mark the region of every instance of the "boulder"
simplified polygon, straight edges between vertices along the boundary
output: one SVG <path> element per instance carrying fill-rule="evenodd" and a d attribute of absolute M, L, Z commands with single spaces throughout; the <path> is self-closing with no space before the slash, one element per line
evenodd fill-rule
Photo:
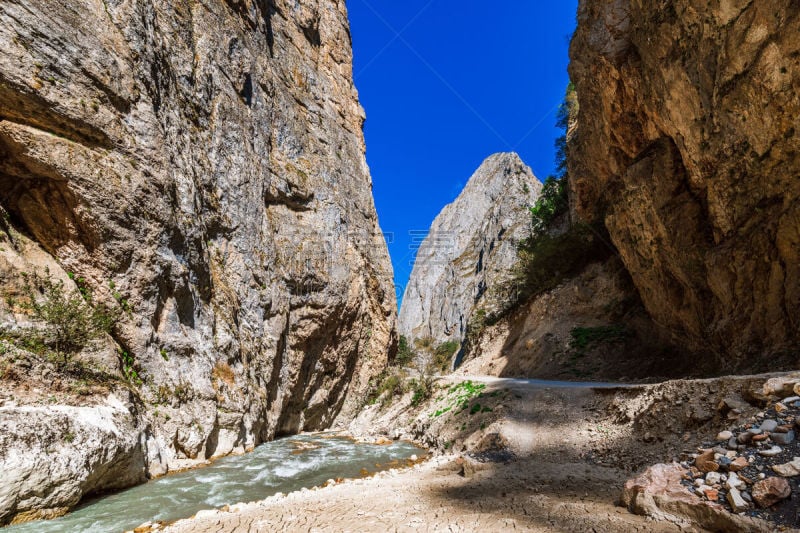
<path fill-rule="evenodd" d="M 752 497 L 759 506 L 764 508 L 769 507 L 782 500 L 790 497 L 792 492 L 791 488 L 787 480 L 782 477 L 769 477 L 769 478 L 756 482 L 753 487 L 752 492 Z"/>

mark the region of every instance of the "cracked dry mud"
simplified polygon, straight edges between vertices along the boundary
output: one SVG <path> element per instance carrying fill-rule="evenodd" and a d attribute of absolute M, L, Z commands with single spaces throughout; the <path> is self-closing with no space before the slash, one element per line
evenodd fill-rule
<path fill-rule="evenodd" d="M 460 476 L 453 456 L 442 456 L 414 468 L 389 476 L 353 481 L 319 490 L 296 493 L 249 506 L 237 513 L 226 513 L 179 522 L 168 528 L 169 532 L 337 531 L 588 531 L 675 532 L 683 530 L 674 524 L 652 522 L 613 505 L 622 478 L 620 470 L 594 466 L 584 478 L 584 463 L 568 465 L 527 461 L 489 466 L 470 477 Z"/>

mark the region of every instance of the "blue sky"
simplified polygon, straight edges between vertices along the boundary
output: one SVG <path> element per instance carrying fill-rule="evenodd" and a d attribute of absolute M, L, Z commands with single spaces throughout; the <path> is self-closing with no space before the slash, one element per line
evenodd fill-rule
<path fill-rule="evenodd" d="M 348 0 L 354 51 L 354 76 L 367 117 L 365 129 L 368 162 L 372 173 L 377 208 L 382 230 L 390 235 L 389 242 L 399 299 L 412 269 L 414 232 L 424 234 L 439 211 L 457 196 L 474 170 L 492 153 L 516 150 L 541 180 L 554 171 L 555 113 L 567 86 L 568 40 L 574 30 L 577 1 L 506 0 L 492 4 L 473 0 L 406 0 L 398 3 L 385 0 Z"/>

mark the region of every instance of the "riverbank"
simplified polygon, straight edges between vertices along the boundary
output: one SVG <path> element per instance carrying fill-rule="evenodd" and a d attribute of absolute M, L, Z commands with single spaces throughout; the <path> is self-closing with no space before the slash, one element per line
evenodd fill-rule
<path fill-rule="evenodd" d="M 588 482 L 583 481 L 584 464 L 571 465 L 517 461 L 506 464 L 463 463 L 450 453 L 401 472 L 386 472 L 369 479 L 351 481 L 316 491 L 304 491 L 234 508 L 227 512 L 205 512 L 190 520 L 182 520 L 166 528 L 167 532 L 278 531 L 477 531 L 587 531 L 676 532 L 682 530 L 674 525 L 652 523 L 612 504 L 622 477 L 617 469 L 594 467 Z"/>
<path fill-rule="evenodd" d="M 483 379 L 478 381 L 441 380 L 431 398 L 414 406 L 411 394 L 383 399 L 368 407 L 346 428 L 355 436 L 416 439 L 439 453 L 438 457 L 408 470 L 386 472 L 369 479 L 350 481 L 320 490 L 304 491 L 222 511 L 209 511 L 169 526 L 168 531 L 228 531 L 313 529 L 323 531 L 447 530 L 466 531 L 524 530 L 529 531 L 714 531 L 714 516 L 729 518 L 727 511 L 713 509 L 705 529 L 694 523 L 691 514 L 661 513 L 656 505 L 647 509 L 649 517 L 637 516 L 618 506 L 625 482 L 654 463 L 687 461 L 702 443 L 728 427 L 734 418 L 753 416 L 759 409 L 745 400 L 761 391 L 769 375 L 698 380 L 682 380 L 652 385 L 595 387 L 587 386 L 549 386 L 545 383 L 522 380 Z M 733 514 L 728 523 L 739 523 Z"/>

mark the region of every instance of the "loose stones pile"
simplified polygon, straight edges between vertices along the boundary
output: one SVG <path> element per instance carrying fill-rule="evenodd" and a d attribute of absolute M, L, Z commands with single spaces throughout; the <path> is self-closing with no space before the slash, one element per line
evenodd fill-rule
<path fill-rule="evenodd" d="M 681 464 L 688 469 L 682 483 L 700 498 L 721 504 L 736 513 L 743 513 L 785 523 L 798 523 L 797 505 L 800 495 L 800 443 L 795 436 L 800 430 L 800 383 L 796 383 L 790 395 L 777 402 L 769 404 L 769 408 L 755 415 L 747 423 L 719 433 L 714 442 L 692 454 L 690 460 Z"/>

